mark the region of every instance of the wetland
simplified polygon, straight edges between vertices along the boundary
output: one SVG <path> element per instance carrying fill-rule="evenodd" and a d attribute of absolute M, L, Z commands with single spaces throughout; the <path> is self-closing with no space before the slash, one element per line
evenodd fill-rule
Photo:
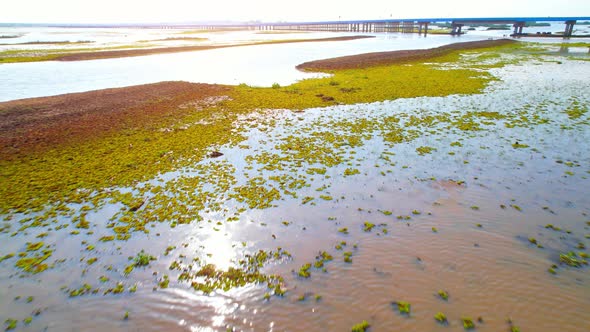
<path fill-rule="evenodd" d="M 297 63 L 316 77 L 271 86 L 212 84 L 173 81 L 0 102 L 0 319 L 6 330 L 101 330 L 296 331 L 300 330 L 405 331 L 585 331 L 589 329 L 590 283 L 587 248 L 590 244 L 590 130 L 590 68 L 586 42 L 577 43 L 569 53 L 560 52 L 560 44 L 494 40 L 413 51 L 384 52 L 381 48 L 362 55 L 335 53 L 330 59 Z M 358 43 L 370 41 L 342 40 L 319 43 Z"/>

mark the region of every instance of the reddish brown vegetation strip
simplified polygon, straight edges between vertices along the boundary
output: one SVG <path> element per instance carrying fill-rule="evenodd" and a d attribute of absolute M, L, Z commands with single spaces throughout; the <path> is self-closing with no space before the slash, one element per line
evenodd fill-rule
<path fill-rule="evenodd" d="M 338 37 L 311 39 L 281 40 L 259 42 L 242 44 L 222 45 L 196 46 L 189 46 L 167 47 L 160 48 L 138 49 L 122 50 L 104 51 L 86 52 L 64 55 L 56 58 L 55 60 L 62 61 L 75 61 L 97 59 L 128 57 L 141 56 L 157 54 L 172 53 L 192 51 L 198 51 L 222 48 L 259 45 L 310 42 L 343 41 L 366 38 L 374 38 L 374 36 L 345 36 L 343 37 Z"/>
<path fill-rule="evenodd" d="M 149 127 L 152 123 L 165 118 L 173 118 L 182 114 L 182 105 L 197 102 L 208 97 L 224 95 L 231 89 L 227 86 L 181 82 L 163 82 L 122 88 L 109 89 L 47 97 L 18 100 L 0 103 L 0 160 L 10 159 L 32 152 L 39 152 L 64 143 L 84 141 L 104 135 L 115 130 Z"/>
<path fill-rule="evenodd" d="M 456 43 L 435 48 L 422 50 L 408 50 L 368 53 L 306 62 L 297 66 L 297 69 L 305 71 L 325 71 L 351 69 L 375 66 L 388 65 L 412 61 L 418 61 L 425 60 L 440 56 L 456 50 L 464 50 L 482 48 L 504 45 L 515 41 L 507 39 L 501 39 L 499 40 L 489 40 L 459 43 Z"/>

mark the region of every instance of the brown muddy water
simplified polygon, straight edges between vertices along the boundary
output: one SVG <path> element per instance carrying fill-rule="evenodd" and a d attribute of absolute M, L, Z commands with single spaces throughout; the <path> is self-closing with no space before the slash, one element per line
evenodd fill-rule
<path fill-rule="evenodd" d="M 560 255 L 574 252 L 580 261 L 590 245 L 590 129 L 590 67 L 589 62 L 559 59 L 561 63 L 536 61 L 489 70 L 499 78 L 481 95 L 404 99 L 386 102 L 305 110 L 300 113 L 288 111 L 260 111 L 237 124 L 248 138 L 238 146 L 217 147 L 225 155 L 151 180 L 150 186 L 167 186 L 169 195 L 181 203 L 192 192 L 207 193 L 213 198 L 201 215 L 203 220 L 171 227 L 168 223 L 155 223 L 148 234 L 136 234 L 127 241 L 96 242 L 108 220 L 121 215 L 121 204 L 107 204 L 87 216 L 96 234 L 71 236 L 68 231 L 50 233 L 42 241 L 55 245 L 52 260 L 64 259 L 40 274 L 21 274 L 14 266 L 14 258 L 0 262 L 0 319 L 19 319 L 18 329 L 29 331 L 113 331 L 117 330 L 220 331 L 347 331 L 365 319 L 371 326 L 370 331 L 463 331 L 462 318 L 471 317 L 477 331 L 509 331 L 512 326 L 524 331 L 590 331 L 590 276 L 588 266 L 572 267 L 560 261 Z M 276 297 L 265 285 L 253 283 L 207 294 L 190 288 L 190 282 L 177 281 L 181 271 L 168 268 L 175 261 L 185 268 L 195 259 L 224 270 L 235 265 L 245 255 L 281 247 L 292 255 L 267 261 L 260 271 L 284 276 L 285 295 Z M 281 195 L 266 208 L 251 208 L 228 193 L 255 183 L 256 187 L 275 188 Z M 37 242 L 42 229 L 27 229 L 28 235 L 13 237 L 1 232 L 2 254 L 21 251 L 26 242 Z M 128 276 L 122 273 L 130 257 L 142 250 L 158 258 L 145 267 L 136 267 Z M 324 262 L 325 272 L 312 266 L 306 279 L 297 273 L 306 262 L 313 265 L 320 250 L 328 252 L 334 260 Z M 68 293 L 88 282 L 98 293 L 70 297 Z M 122 189 L 155 201 L 156 193 L 141 191 L 141 186 Z M 411 304 L 411 314 L 399 314 L 395 301 L 404 301 Z M 122 281 L 124 293 L 102 295 L 105 290 Z M 438 324 L 433 315 L 444 312 L 449 324 Z M 189 184 L 198 175 L 204 178 L 198 191 Z M 448 301 L 440 298 L 438 290 L 448 291 Z M 36 311 L 29 326 L 21 321 Z M 90 256 L 99 258 L 93 265 L 86 262 Z M 138 212 L 147 213 L 151 205 L 146 204 Z M 161 288 L 165 274 L 171 283 Z M 97 245 L 88 251 L 84 242 Z M 136 284 L 136 293 L 126 291 Z M 347 251 L 352 262 L 343 260 Z"/>

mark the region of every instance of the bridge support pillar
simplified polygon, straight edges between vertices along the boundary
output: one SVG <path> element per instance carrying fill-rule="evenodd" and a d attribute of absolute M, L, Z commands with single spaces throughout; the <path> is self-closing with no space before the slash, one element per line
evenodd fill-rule
<path fill-rule="evenodd" d="M 514 30 L 514 31 L 513 35 L 515 36 L 522 35 L 523 33 L 523 29 L 525 25 L 525 22 L 516 22 L 513 24 Z"/>
<path fill-rule="evenodd" d="M 429 23 L 427 22 L 419 22 L 419 35 L 421 35 L 423 31 L 424 36 L 427 36 L 428 31 L 428 27 Z"/>
<path fill-rule="evenodd" d="M 462 28 L 464 25 L 464 24 L 453 22 L 452 23 L 452 28 L 451 35 L 461 35 L 462 33 Z"/>
<path fill-rule="evenodd" d="M 573 29 L 576 22 L 575 20 L 565 21 L 566 25 L 566 27 L 564 33 L 564 37 L 571 37 L 573 33 Z"/>

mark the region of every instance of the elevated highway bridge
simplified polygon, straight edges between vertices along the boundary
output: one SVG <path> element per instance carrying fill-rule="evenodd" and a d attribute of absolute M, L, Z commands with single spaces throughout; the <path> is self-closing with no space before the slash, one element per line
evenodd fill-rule
<path fill-rule="evenodd" d="M 199 25 L 198 28 L 208 30 L 213 30 L 233 28 L 267 30 L 323 31 L 348 32 L 416 32 L 427 36 L 429 25 L 444 24 L 450 24 L 451 28 L 451 34 L 458 35 L 462 33 L 462 27 L 466 25 L 493 24 L 511 24 L 514 30 L 514 35 L 521 35 L 526 24 L 530 22 L 561 22 L 565 23 L 565 29 L 562 36 L 566 38 L 573 36 L 573 29 L 575 24 L 580 21 L 590 21 L 590 16 L 582 16 L 578 17 L 498 17 L 476 18 L 419 18 L 397 19 L 363 20 L 331 21 L 285 22 L 278 22 L 266 23 L 262 22 L 235 24 L 219 24 Z"/>

